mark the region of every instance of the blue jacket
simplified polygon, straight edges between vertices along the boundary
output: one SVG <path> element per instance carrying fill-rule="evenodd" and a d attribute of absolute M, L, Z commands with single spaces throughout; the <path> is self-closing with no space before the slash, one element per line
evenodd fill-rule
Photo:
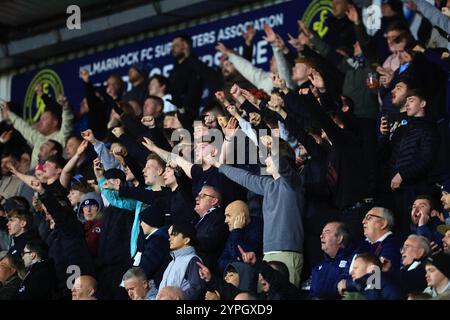
<path fill-rule="evenodd" d="M 437 226 L 441 224 L 441 221 L 436 217 L 431 217 L 428 223 L 425 225 L 419 227 L 415 226 L 411 227 L 411 233 L 413 234 L 420 235 L 425 237 L 431 241 L 433 241 L 440 247 L 442 247 L 442 241 L 443 235 L 436 230 Z"/>
<path fill-rule="evenodd" d="M 354 284 L 349 274 L 349 270 L 352 262 L 355 256 L 361 253 L 365 253 L 369 252 L 374 254 L 378 257 L 382 257 L 389 260 L 391 262 L 392 268 L 391 270 L 398 270 L 400 267 L 401 258 L 400 249 L 402 245 L 402 242 L 400 238 L 391 234 L 384 239 L 384 240 L 380 242 L 376 242 L 372 244 L 367 240 L 366 240 L 355 250 L 353 255 L 351 256 L 345 272 L 341 277 L 341 279 L 347 279 L 347 289 L 351 290 Z"/>
<path fill-rule="evenodd" d="M 352 253 L 348 248 L 340 248 L 334 258 L 332 258 L 326 254 L 324 255 L 324 259 L 321 263 L 316 265 L 312 270 L 312 279 L 310 291 L 310 298 L 335 299 L 340 299 L 340 296 L 337 290 L 337 284 L 343 274 L 344 275 L 349 264 Z"/>
<path fill-rule="evenodd" d="M 400 248 L 402 247 L 402 242 L 400 238 L 391 234 L 382 241 L 371 244 L 369 241 L 365 240 L 355 251 L 355 255 L 358 254 L 368 252 L 375 254 L 378 257 L 382 257 L 390 261 L 393 269 L 399 269 L 401 260 Z"/>
<path fill-rule="evenodd" d="M 228 264 L 239 261 L 240 255 L 238 244 L 247 252 L 254 251 L 258 257 L 262 255 L 263 229 L 263 220 L 257 217 L 251 217 L 251 221 L 248 225 L 241 229 L 235 229 L 230 232 L 222 254 L 219 259 L 218 266 L 220 272 L 223 272 Z"/>
<path fill-rule="evenodd" d="M 414 261 L 411 265 L 394 270 L 389 272 L 388 276 L 397 287 L 400 288 L 404 299 L 409 293 L 422 292 L 427 286 L 425 275 L 425 267 L 426 261 Z"/>
<path fill-rule="evenodd" d="M 158 287 L 167 266 L 171 260 L 170 253 L 168 236 L 167 227 L 162 227 L 147 238 L 146 238 L 144 243 L 138 243 L 138 251 L 142 252 L 142 255 L 139 266 L 143 269 L 146 274 L 148 279 L 154 280 L 156 286 Z"/>

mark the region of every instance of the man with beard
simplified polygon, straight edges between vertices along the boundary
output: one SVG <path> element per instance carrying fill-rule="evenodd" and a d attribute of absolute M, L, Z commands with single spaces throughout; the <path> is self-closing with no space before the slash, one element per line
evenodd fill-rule
<path fill-rule="evenodd" d="M 172 44 L 171 54 L 175 61 L 174 67 L 169 77 L 170 86 L 173 92 L 175 105 L 184 107 L 191 115 L 197 115 L 199 108 L 203 90 L 205 83 L 206 83 L 205 78 L 213 75 L 213 70 L 209 68 L 192 53 L 192 40 L 189 36 L 183 35 L 178 35 L 173 39 Z"/>
<path fill-rule="evenodd" d="M 233 84 L 237 84 L 241 88 L 245 89 L 249 89 L 253 87 L 251 83 L 244 78 L 235 67 L 233 63 L 227 58 L 223 58 L 221 61 L 221 69 L 222 75 L 224 82 L 223 92 L 225 93 L 225 97 L 229 100 L 233 99 L 229 92 Z M 221 56 L 224 57 L 226 56 Z"/>
<path fill-rule="evenodd" d="M 147 80 L 149 71 L 146 65 L 142 63 L 136 63 L 129 68 L 128 73 L 129 80 L 132 85 L 132 89 L 129 92 L 125 93 L 122 99 L 124 102 L 137 101 L 141 107 L 143 106 L 147 95 Z"/>

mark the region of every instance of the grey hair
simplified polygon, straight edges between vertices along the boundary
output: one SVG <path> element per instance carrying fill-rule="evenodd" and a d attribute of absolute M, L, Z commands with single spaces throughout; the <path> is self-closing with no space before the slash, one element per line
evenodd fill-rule
<path fill-rule="evenodd" d="M 132 278 L 135 278 L 146 281 L 147 279 L 147 277 L 145 273 L 142 268 L 138 267 L 133 267 L 129 269 L 128 269 L 126 273 L 123 276 L 122 280 L 124 281 L 128 280 Z"/>
<path fill-rule="evenodd" d="M 374 210 L 378 210 L 381 214 L 383 218 L 387 221 L 389 231 L 391 231 L 393 229 L 394 225 L 394 216 L 391 210 L 388 209 L 383 207 L 375 207 L 371 208 Z"/>
<path fill-rule="evenodd" d="M 432 252 L 431 244 L 430 243 L 429 239 L 423 236 L 414 234 L 412 234 L 408 236 L 408 239 L 412 238 L 417 240 L 418 242 L 418 246 L 424 250 L 424 257 L 428 257 L 431 256 Z"/>
<path fill-rule="evenodd" d="M 336 224 L 337 224 L 337 227 L 335 232 L 335 236 L 337 237 L 341 236 L 343 237 L 342 244 L 345 247 L 347 247 L 349 243 L 350 239 L 350 234 L 347 227 L 344 222 L 336 221 L 332 221 L 327 224 L 331 223 Z"/>

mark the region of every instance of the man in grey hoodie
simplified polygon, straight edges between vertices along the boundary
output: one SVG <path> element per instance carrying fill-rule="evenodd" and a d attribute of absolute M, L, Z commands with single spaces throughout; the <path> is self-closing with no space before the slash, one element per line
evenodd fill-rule
<path fill-rule="evenodd" d="M 231 180 L 245 187 L 256 194 L 263 195 L 263 217 L 264 221 L 263 238 L 264 261 L 281 261 L 289 268 L 290 281 L 298 287 L 303 264 L 303 243 L 304 235 L 302 217 L 304 202 L 304 191 L 303 178 L 294 170 L 295 156 L 294 152 L 284 141 L 280 140 L 278 152 L 265 160 L 267 173 L 273 176 L 260 176 L 252 174 L 244 170 L 220 163 L 211 157 L 209 161 L 220 170 L 219 171 Z"/>

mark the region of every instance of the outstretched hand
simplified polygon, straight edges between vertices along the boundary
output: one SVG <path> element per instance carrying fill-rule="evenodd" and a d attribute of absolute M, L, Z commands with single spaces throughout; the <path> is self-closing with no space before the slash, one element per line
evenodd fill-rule
<path fill-rule="evenodd" d="M 319 90 L 320 92 L 324 92 L 326 91 L 326 87 L 325 82 L 323 78 L 319 72 L 314 69 L 312 69 L 311 73 L 308 77 L 313 86 Z"/>
<path fill-rule="evenodd" d="M 251 251 L 252 252 L 245 252 L 241 246 L 239 245 L 238 244 L 238 249 L 241 255 L 242 259 L 243 262 L 251 265 L 255 265 L 257 260 L 255 252 Z"/>
<path fill-rule="evenodd" d="M 104 176 L 104 174 L 105 171 L 103 165 L 100 160 L 101 159 L 97 158 L 93 160 L 94 169 L 94 173 L 98 181 L 100 179 Z"/>
<path fill-rule="evenodd" d="M 30 181 L 30 188 L 31 188 L 35 191 L 41 194 L 42 193 L 45 191 L 44 187 L 43 187 L 41 182 L 36 178 L 35 178 Z"/>
<path fill-rule="evenodd" d="M 263 36 L 263 39 L 270 43 L 274 43 L 276 40 L 277 36 L 273 29 L 267 24 L 265 24 L 263 28 L 264 28 L 265 36 Z"/>
<path fill-rule="evenodd" d="M 225 46 L 222 42 L 218 42 L 215 48 L 218 51 L 224 56 L 228 56 L 232 51 Z"/>
<path fill-rule="evenodd" d="M 86 150 L 88 146 L 88 142 L 87 140 L 83 140 L 79 146 L 78 147 L 76 151 L 76 155 L 78 156 L 81 156 Z"/>
<path fill-rule="evenodd" d="M 144 137 L 143 140 L 142 145 L 143 145 L 150 151 L 154 151 L 156 146 L 153 141 L 146 137 Z"/>
<path fill-rule="evenodd" d="M 90 82 L 89 81 L 90 74 L 89 73 L 86 69 L 80 69 L 80 70 L 79 74 L 81 79 L 86 83 Z"/>
<path fill-rule="evenodd" d="M 96 141 L 95 137 L 92 130 L 90 129 L 81 132 L 81 137 L 82 135 L 83 139 L 91 143 L 92 144 L 94 144 Z"/>
<path fill-rule="evenodd" d="M 209 269 L 202 263 L 198 261 L 196 263 L 199 268 L 199 275 L 201 279 L 207 282 L 211 281 L 212 275 Z"/>

